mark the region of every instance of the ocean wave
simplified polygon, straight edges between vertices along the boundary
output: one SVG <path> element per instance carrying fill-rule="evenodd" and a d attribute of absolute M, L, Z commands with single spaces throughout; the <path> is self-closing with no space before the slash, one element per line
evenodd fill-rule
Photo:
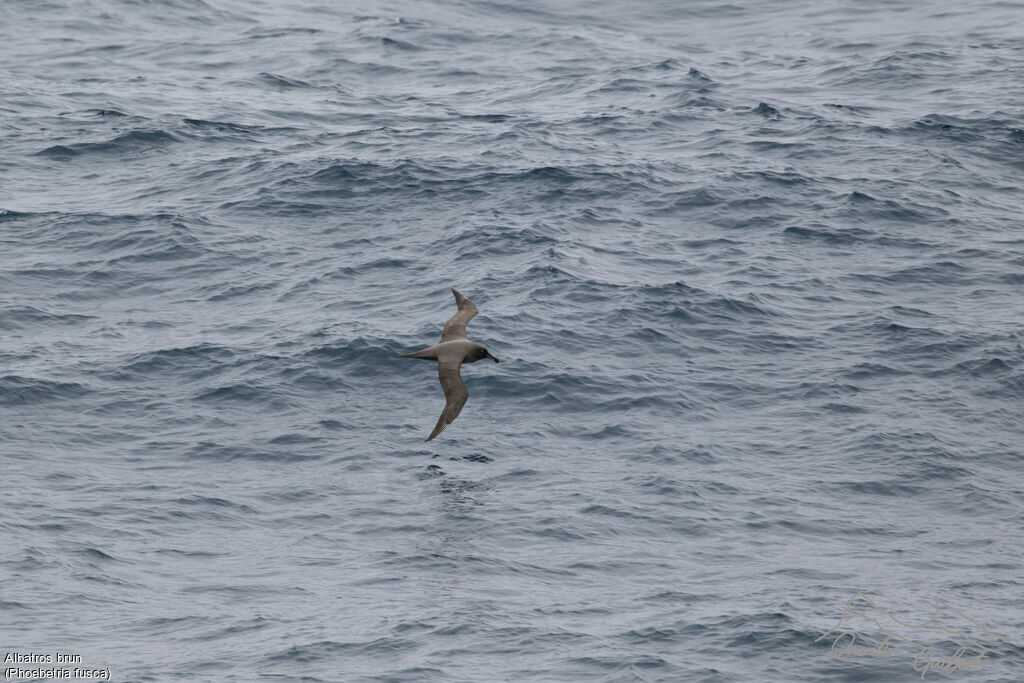
<path fill-rule="evenodd" d="M 35 377 L 29 377 L 9 374 L 0 377 L 0 405 L 9 406 L 35 405 L 64 400 L 70 401 L 80 399 L 91 393 L 92 389 L 83 383 L 75 382 L 65 382 Z"/>
<path fill-rule="evenodd" d="M 86 155 L 108 155 L 115 156 L 130 155 L 148 152 L 156 152 L 178 141 L 176 137 L 167 131 L 159 130 L 139 130 L 120 134 L 106 141 L 94 142 L 83 142 L 54 145 L 39 151 L 36 155 L 58 159 L 69 159 Z"/>

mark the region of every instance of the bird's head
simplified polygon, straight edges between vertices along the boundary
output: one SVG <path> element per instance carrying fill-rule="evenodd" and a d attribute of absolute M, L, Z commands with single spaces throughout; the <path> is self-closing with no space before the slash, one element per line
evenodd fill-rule
<path fill-rule="evenodd" d="M 490 354 L 486 348 L 478 345 L 469 352 L 464 362 L 473 362 L 487 358 L 497 363 L 500 362 L 497 358 Z"/>

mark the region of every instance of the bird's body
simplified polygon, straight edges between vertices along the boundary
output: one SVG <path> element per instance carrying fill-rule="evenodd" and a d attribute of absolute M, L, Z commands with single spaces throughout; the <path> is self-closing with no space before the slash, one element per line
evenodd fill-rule
<path fill-rule="evenodd" d="M 444 327 L 441 342 L 433 346 L 417 351 L 397 355 L 398 358 L 419 358 L 438 362 L 438 372 L 441 385 L 446 397 L 446 405 L 434 429 L 426 441 L 432 440 L 447 428 L 460 413 L 468 397 L 468 392 L 461 378 L 460 370 L 462 363 L 470 363 L 486 358 L 499 362 L 484 346 L 466 339 L 466 324 L 479 312 L 473 302 L 452 288 L 459 309 L 447 322 Z"/>

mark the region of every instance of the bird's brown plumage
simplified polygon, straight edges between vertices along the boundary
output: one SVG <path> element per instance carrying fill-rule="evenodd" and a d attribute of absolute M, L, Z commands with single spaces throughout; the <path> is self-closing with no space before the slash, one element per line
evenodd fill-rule
<path fill-rule="evenodd" d="M 461 377 L 460 369 L 463 363 L 471 363 L 486 357 L 498 363 L 498 358 L 492 357 L 482 345 L 469 341 L 466 337 L 466 325 L 478 312 L 477 307 L 466 297 L 452 288 L 459 309 L 445 324 L 440 343 L 428 348 L 397 355 L 401 358 L 418 358 L 438 361 L 438 377 L 446 399 L 445 407 L 427 441 L 432 440 L 448 428 L 461 412 L 468 398 L 468 391 Z"/>
<path fill-rule="evenodd" d="M 427 441 L 432 440 L 446 429 L 460 413 L 468 398 L 468 392 L 462 379 L 460 371 L 462 360 L 444 360 L 438 362 L 438 376 L 446 398 L 445 407 Z"/>
<path fill-rule="evenodd" d="M 445 324 L 442 335 L 441 342 L 467 338 L 466 327 L 469 321 L 478 314 L 478 310 L 474 303 L 457 291 L 452 289 L 456 299 L 458 310 Z"/>

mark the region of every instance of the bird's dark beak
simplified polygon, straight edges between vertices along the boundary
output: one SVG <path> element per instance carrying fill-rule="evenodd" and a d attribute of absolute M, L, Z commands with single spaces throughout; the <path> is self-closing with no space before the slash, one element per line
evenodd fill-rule
<path fill-rule="evenodd" d="M 498 363 L 501 361 L 489 353 L 488 354 L 487 352 L 486 357 L 490 359 L 496 363 Z"/>

